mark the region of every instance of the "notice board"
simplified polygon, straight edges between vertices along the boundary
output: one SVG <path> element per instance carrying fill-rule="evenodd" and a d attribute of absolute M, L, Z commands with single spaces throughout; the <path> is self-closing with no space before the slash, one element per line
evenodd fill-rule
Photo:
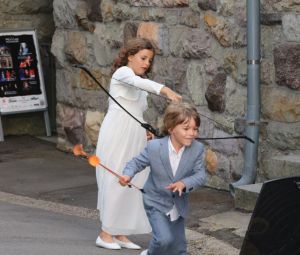
<path fill-rule="evenodd" d="M 0 141 L 4 140 L 2 124 L 1 119 L 1 115 L 6 115 L 27 112 L 43 111 L 45 121 L 47 136 L 51 135 L 46 94 L 42 69 L 41 60 L 36 32 L 34 29 L 25 29 L 21 30 L 0 30 Z"/>
<path fill-rule="evenodd" d="M 45 109 L 47 108 L 47 104 L 40 55 L 35 30 L 24 30 L 20 31 L 0 31 L 0 114 L 31 111 Z"/>

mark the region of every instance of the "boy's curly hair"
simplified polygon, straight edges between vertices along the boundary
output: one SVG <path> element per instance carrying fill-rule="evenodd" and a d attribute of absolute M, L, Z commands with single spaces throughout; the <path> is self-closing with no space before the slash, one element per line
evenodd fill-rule
<path fill-rule="evenodd" d="M 200 121 L 201 123 L 200 117 L 195 107 L 188 103 L 184 103 L 183 102 L 179 103 L 172 103 L 166 108 L 163 119 L 163 123 L 162 132 L 165 136 L 169 134 L 169 129 L 171 129 L 187 120 L 194 119 L 197 127 L 200 127 Z"/>

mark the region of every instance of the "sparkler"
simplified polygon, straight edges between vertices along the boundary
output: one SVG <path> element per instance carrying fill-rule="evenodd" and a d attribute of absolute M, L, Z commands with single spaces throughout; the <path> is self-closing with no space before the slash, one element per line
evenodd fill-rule
<path fill-rule="evenodd" d="M 89 164 L 94 167 L 99 166 L 100 166 L 107 171 L 118 178 L 122 178 L 122 176 L 116 172 L 110 169 L 101 163 L 100 158 L 95 155 L 89 155 L 83 150 L 83 146 L 80 144 L 78 144 L 73 147 L 73 154 L 76 156 L 80 156 L 86 158 L 87 158 Z M 132 183 L 128 183 L 127 186 L 129 187 L 133 187 L 142 192 L 143 194 L 144 192 L 144 190 L 138 187 Z"/>

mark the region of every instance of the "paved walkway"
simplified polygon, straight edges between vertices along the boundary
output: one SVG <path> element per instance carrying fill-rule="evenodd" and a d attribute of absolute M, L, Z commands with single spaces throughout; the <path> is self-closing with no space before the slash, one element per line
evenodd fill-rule
<path fill-rule="evenodd" d="M 0 254 L 10 255 L 37 254 L 49 255 L 56 254 L 96 254 L 100 255 L 129 254 L 139 254 L 139 252 L 129 250 L 111 251 L 95 247 L 94 242 L 100 227 L 98 213 L 95 209 L 97 190 L 94 170 L 88 165 L 86 161 L 75 157 L 71 154 L 62 152 L 56 149 L 55 143 L 49 142 L 29 136 L 6 137 L 0 146 Z M 189 255 L 239 255 L 239 250 L 251 215 L 238 212 L 233 209 L 233 201 L 228 193 L 216 191 L 209 189 L 203 189 L 192 194 L 191 201 L 191 210 L 186 229 L 188 244 Z M 151 235 L 138 235 L 131 237 L 131 239 L 146 248 Z"/>

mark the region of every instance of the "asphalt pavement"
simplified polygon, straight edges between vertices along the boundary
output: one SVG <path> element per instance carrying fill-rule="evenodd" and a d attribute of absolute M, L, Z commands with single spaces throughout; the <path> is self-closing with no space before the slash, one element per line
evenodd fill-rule
<path fill-rule="evenodd" d="M 70 153 L 60 151 L 56 147 L 55 137 L 50 138 L 40 138 L 29 136 L 6 136 L 4 142 L 0 142 L 0 255 L 22 255 L 83 254 L 113 255 L 117 254 L 128 255 L 140 254 L 140 251 L 127 250 L 113 251 L 95 247 L 95 240 L 101 227 L 96 209 L 97 193 L 97 187 L 94 169 L 83 159 L 75 157 Z M 228 192 L 213 190 L 206 187 L 193 193 L 190 198 L 190 215 L 186 223 L 186 232 L 188 243 L 188 255 L 238 255 L 251 214 L 235 211 L 233 204 L 233 199 Z M 129 237 L 145 249 L 152 235 L 138 235 Z"/>

